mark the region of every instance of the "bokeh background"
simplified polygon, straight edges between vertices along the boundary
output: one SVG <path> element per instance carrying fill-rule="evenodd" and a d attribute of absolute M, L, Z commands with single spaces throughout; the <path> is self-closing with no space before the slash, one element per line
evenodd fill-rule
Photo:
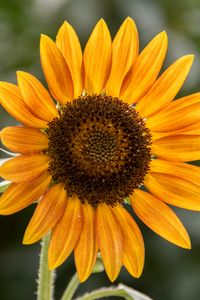
<path fill-rule="evenodd" d="M 103 17 L 107 23 L 113 36 L 124 19 L 128 16 L 133 17 L 137 23 L 140 36 L 140 45 L 142 49 L 154 35 L 163 30 L 167 31 L 169 38 L 169 47 L 165 67 L 183 54 L 194 53 L 196 58 L 190 74 L 180 94 L 184 95 L 200 90 L 200 0 L 148 0 L 36 0 L 0 0 L 0 80 L 16 82 L 15 70 L 24 70 L 34 74 L 44 81 L 39 58 L 39 43 L 40 33 L 44 33 L 54 38 L 59 27 L 66 18 L 69 22 L 77 29 L 83 48 L 92 29 L 99 18 Z M 188 230 L 192 241 L 192 250 L 188 251 L 176 247 L 157 236 L 137 220 L 144 235 L 146 247 L 146 261 L 144 271 L 140 279 L 133 279 L 123 268 L 116 283 L 121 282 L 149 295 L 156 300 L 200 300 L 200 213 L 198 213 L 175 209 Z M 37 268 L 40 245 L 23 246 L 21 243 L 24 231 L 34 209 L 32 206 L 14 215 L 0 218 L 0 300 L 31 300 L 35 299 Z M 58 269 L 56 284 L 56 300 L 60 297 L 65 286 L 75 270 L 72 256 L 65 264 Z M 110 285 L 105 273 L 92 275 L 86 283 L 82 284 L 77 294 L 99 287 Z M 16 123 L 1 107 L 0 116 L 0 128 Z"/>

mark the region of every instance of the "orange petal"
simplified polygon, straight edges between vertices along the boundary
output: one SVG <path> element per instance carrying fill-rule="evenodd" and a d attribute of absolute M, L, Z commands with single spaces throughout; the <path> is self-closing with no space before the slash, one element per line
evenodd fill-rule
<path fill-rule="evenodd" d="M 65 58 L 67 64 L 70 71 L 73 82 L 74 92 L 74 98 L 76 98 L 82 94 L 83 87 L 82 68 L 82 52 L 79 40 L 73 28 L 69 23 L 65 21 L 59 30 L 56 39 L 56 44 L 62 53 L 64 58 Z"/>
<path fill-rule="evenodd" d="M 140 190 L 135 190 L 133 195 L 130 197 L 132 206 L 135 212 L 140 219 L 151 229 L 159 235 L 169 241 L 179 246 L 187 249 L 191 249 L 190 239 L 186 230 L 181 222 L 174 212 L 163 202 L 159 200 L 155 197 L 148 193 Z"/>
<path fill-rule="evenodd" d="M 112 66 L 111 71 L 106 88 L 106 93 L 114 97 L 118 97 L 120 93 L 120 89 L 125 76 L 131 68 L 138 54 L 138 50 L 139 44 L 138 34 L 136 26 L 133 20 L 129 16 L 123 23 L 117 33 L 113 41 L 112 50 Z"/>
<path fill-rule="evenodd" d="M 188 74 L 192 64 L 194 57 L 193 55 L 187 55 L 182 57 L 173 63 L 155 82 L 147 94 L 138 102 L 135 109 L 139 112 L 142 117 L 148 117 L 158 112 L 166 107 L 174 98 L 182 86 Z"/>
<path fill-rule="evenodd" d="M 17 73 L 17 77 L 20 90 L 23 100 L 26 105 L 31 113 L 36 116 L 36 117 L 41 118 L 45 121 L 50 122 L 52 119 L 58 115 L 56 108 L 51 97 L 48 92 L 38 80 L 37 78 L 30 74 L 25 72 L 19 71 Z"/>
<path fill-rule="evenodd" d="M 75 259 L 76 266 L 79 278 L 81 282 L 85 281 L 90 275 L 93 269 L 96 259 L 98 250 L 98 246 L 96 233 L 95 228 L 95 213 L 94 209 L 90 204 L 86 203 L 84 203 L 83 205 L 82 203 L 83 220 L 83 224 L 79 239 L 74 251 Z"/>
<path fill-rule="evenodd" d="M 51 241 L 49 247 L 49 268 L 52 269 L 56 268 L 64 262 L 70 254 L 74 248 L 78 240 L 81 231 L 82 223 L 82 218 L 81 203 L 79 199 L 75 197 L 69 198 L 67 202 L 67 206 L 63 216 L 55 226 L 52 231 Z"/>
<path fill-rule="evenodd" d="M 147 119 L 146 123 L 147 127 L 151 129 L 152 131 L 163 132 L 170 132 L 182 129 L 195 123 L 200 121 L 200 102 L 198 103 L 193 104 L 186 106 L 188 107 L 177 109 L 176 111 L 172 112 L 171 113 L 170 109 L 153 116 Z"/>
<path fill-rule="evenodd" d="M 66 203 L 66 192 L 64 188 L 63 184 L 56 184 L 50 189 L 45 193 L 43 197 L 38 204 L 36 209 L 29 223 L 24 235 L 23 244 L 31 244 L 36 242 L 42 238 L 57 222 L 65 211 Z"/>
<path fill-rule="evenodd" d="M 15 182 L 25 182 L 30 181 L 34 179 L 40 175 L 43 172 L 48 169 L 49 165 L 49 157 L 45 155 L 41 154 L 36 154 L 34 155 L 28 155 L 20 156 L 10 159 L 3 164 L 0 168 L 0 176 L 4 178 L 5 180 L 9 180 Z"/>
<path fill-rule="evenodd" d="M 182 134 L 180 135 L 174 135 L 161 138 L 154 141 L 151 147 L 153 153 L 159 157 L 160 157 L 166 160 L 170 160 L 180 162 L 192 161 L 200 159 L 200 135 L 186 135 Z"/>
<path fill-rule="evenodd" d="M 161 200 L 165 202 L 179 207 L 184 208 L 189 210 L 200 211 L 200 187 L 190 182 L 179 177 L 166 174 L 152 172 L 146 175 L 144 184 L 147 189 L 154 195 Z"/>
<path fill-rule="evenodd" d="M 151 172 L 154 172 L 168 174 L 172 176 L 176 176 L 180 178 L 184 179 L 196 185 L 200 186 L 200 169 L 198 166 L 190 165 L 192 164 L 174 162 L 170 162 L 158 159 L 156 159 L 151 161 L 151 165 L 150 168 Z"/>
<path fill-rule="evenodd" d="M 41 62 L 44 74 L 46 78 L 50 91 L 54 98 L 62 104 L 65 104 L 68 100 L 73 98 L 73 84 L 69 69 L 65 60 L 59 49 L 58 49 L 53 41 L 49 37 L 45 35 L 41 35 L 40 50 Z"/>
<path fill-rule="evenodd" d="M 84 52 L 84 58 L 85 80 L 85 89 L 88 94 L 100 94 L 103 89 L 108 78 L 110 72 L 111 64 L 111 39 L 109 31 L 106 24 L 102 18 L 97 24 L 94 29 L 86 45 Z"/>
<path fill-rule="evenodd" d="M 123 263 L 128 271 L 131 275 L 137 278 L 141 275 L 143 269 L 144 263 L 144 259 L 145 253 L 144 244 L 143 240 L 142 235 L 137 225 L 129 213 L 122 206 L 118 205 L 117 206 L 113 208 L 114 213 L 121 227 L 121 229 L 123 237 Z"/>
<path fill-rule="evenodd" d="M 152 137 L 152 141 L 157 140 L 162 138 L 167 137 L 178 135 L 194 135 L 192 136 L 198 135 L 199 137 L 200 133 L 200 120 L 199 122 L 195 122 L 195 123 L 185 127 L 179 129 L 174 131 L 168 132 L 161 132 L 151 131 Z"/>
<path fill-rule="evenodd" d="M 121 230 L 113 213 L 111 208 L 106 204 L 98 204 L 97 211 L 97 233 L 99 245 L 100 250 L 105 268 L 107 274 L 109 278 L 112 282 L 116 279 L 120 271 L 122 263 L 123 245 L 123 241 L 122 237 Z"/>
<path fill-rule="evenodd" d="M 144 49 L 138 57 L 135 64 L 125 80 L 122 87 L 122 91 L 120 93 L 120 98 L 124 100 L 129 104 L 136 103 L 148 90 L 152 85 L 156 79 L 161 68 L 166 54 L 167 48 L 167 36 L 165 32 L 162 32 L 155 36 L 152 40 Z"/>
<path fill-rule="evenodd" d="M 152 135 L 152 139 L 155 140 L 167 136 L 177 135 L 181 134 L 190 135 L 200 135 L 200 119 L 198 116 L 200 101 L 200 93 L 195 93 L 179 99 L 174 100 L 161 111 L 151 116 L 146 119 L 146 124 L 151 130 Z M 181 112 L 185 117 L 181 119 Z M 165 124 L 166 118 L 167 120 L 167 124 Z M 172 126 L 170 125 L 172 121 Z"/>
<path fill-rule="evenodd" d="M 0 214 L 3 215 L 7 215 L 12 214 L 19 211 L 33 203 L 35 201 L 36 201 L 41 197 L 48 187 L 51 181 L 51 176 L 47 173 L 45 172 L 33 181 L 32 182 L 18 183 L 12 183 L 3 194 L 0 199 L 1 199 L 0 204 Z"/>
<path fill-rule="evenodd" d="M 1 142 L 9 149 L 12 151 L 24 154 L 28 154 L 36 152 L 41 152 L 46 149 L 48 148 L 48 140 L 47 135 L 46 135 L 37 129 L 25 127 L 15 126 L 11 126 L 13 127 L 7 127 L 3 129 L 0 133 Z"/>
<path fill-rule="evenodd" d="M 186 96 L 182 97 L 171 102 L 168 106 L 164 108 L 163 112 L 158 112 L 158 115 L 160 115 L 160 113 L 168 113 L 166 112 L 172 113 L 184 108 L 188 107 L 189 106 L 200 102 L 200 93 L 196 93 Z M 149 118 L 149 119 L 154 118 L 154 116 L 150 117 Z"/>
<path fill-rule="evenodd" d="M 172 133 L 175 134 L 173 133 L 177 134 L 175 133 L 179 134 L 178 133 L 189 135 L 187 134 L 194 135 L 200 135 L 200 121 L 198 122 L 197 122 L 186 127 L 181 129 L 174 132 Z"/>
<path fill-rule="evenodd" d="M 26 106 L 21 97 L 21 95 L 17 86 L 16 85 L 5 82 L 0 82 L 0 102 L 1 104 L 10 115 L 20 122 L 26 125 L 27 126 L 37 128 L 46 128 L 47 126 L 47 122 L 35 117 L 26 107 Z"/>

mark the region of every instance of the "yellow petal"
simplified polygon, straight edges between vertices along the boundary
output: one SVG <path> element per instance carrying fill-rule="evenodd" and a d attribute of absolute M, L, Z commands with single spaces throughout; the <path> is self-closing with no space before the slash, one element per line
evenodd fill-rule
<path fill-rule="evenodd" d="M 200 93 L 195 93 L 187 96 L 182 97 L 171 102 L 168 106 L 164 108 L 162 112 L 158 112 L 158 115 L 161 113 L 168 113 L 166 112 L 172 113 L 184 108 L 188 107 L 189 106 L 200 102 Z M 150 117 L 148 119 L 154 118 L 154 116 Z M 156 116 L 157 114 L 155 114 L 155 118 Z"/>
<path fill-rule="evenodd" d="M 180 133 L 188 135 L 188 134 L 193 135 L 200 135 L 200 121 L 198 122 L 197 122 L 186 127 L 176 131 L 176 133 Z"/>
<path fill-rule="evenodd" d="M 151 172 L 154 172 L 168 174 L 172 176 L 176 176 L 180 178 L 184 179 L 196 185 L 200 186 L 200 169 L 198 166 L 190 165 L 192 164 L 174 162 L 170 162 L 158 159 L 156 159 L 151 161 L 151 165 L 150 168 Z"/>
<path fill-rule="evenodd" d="M 137 29 L 135 23 L 129 16 L 123 23 L 117 33 L 113 41 L 112 50 L 112 64 L 111 71 L 106 87 L 106 93 L 114 97 L 119 97 L 121 86 L 125 76 L 131 68 L 136 59 L 138 52 L 139 42 Z"/>
<path fill-rule="evenodd" d="M 129 213 L 122 206 L 118 205 L 117 206 L 113 208 L 114 213 L 120 225 L 123 237 L 123 263 L 128 271 L 131 275 L 137 278 L 141 275 L 143 269 L 144 263 L 144 257 L 145 253 L 144 244 L 143 240 L 142 235 L 137 225 Z"/>
<path fill-rule="evenodd" d="M 20 90 L 23 100 L 26 105 L 31 113 L 37 117 L 42 119 L 45 121 L 49 122 L 55 117 L 58 115 L 56 108 L 51 97 L 48 92 L 38 80 L 37 78 L 30 74 L 25 72 L 19 71 L 17 73 L 17 77 Z"/>
<path fill-rule="evenodd" d="M 82 223 L 82 218 L 81 203 L 79 199 L 75 197 L 71 198 L 68 198 L 67 205 L 63 216 L 55 226 L 52 231 L 51 241 L 50 242 L 48 255 L 49 259 L 49 268 L 52 269 L 56 268 L 64 262 L 70 254 L 74 248 L 78 240 L 81 231 Z"/>
<path fill-rule="evenodd" d="M 41 197 L 48 187 L 51 181 L 51 176 L 47 173 L 45 172 L 33 181 L 32 182 L 20 183 L 12 183 L 3 194 L 0 199 L 0 214 L 3 215 L 7 215 L 12 214 L 19 211 L 33 203 L 35 201 L 36 201 Z"/>
<path fill-rule="evenodd" d="M 40 43 L 40 50 L 41 62 L 44 74 L 46 78 L 50 91 L 54 98 L 62 104 L 64 104 L 68 101 L 73 98 L 73 84 L 69 69 L 65 60 L 59 49 L 58 49 L 53 41 L 46 35 L 42 35 Z"/>
<path fill-rule="evenodd" d="M 0 168 L 0 176 L 4 178 L 5 180 L 9 180 L 15 182 L 25 182 L 30 181 L 34 179 L 40 175 L 43 172 L 48 169 L 49 165 L 49 157 L 45 155 L 41 154 L 36 154 L 34 155 L 19 156 L 6 161 Z"/>
<path fill-rule="evenodd" d="M 79 40 L 74 29 L 73 28 L 69 23 L 65 21 L 59 30 L 56 39 L 56 44 L 62 53 L 64 58 L 65 58 L 67 64 L 70 71 L 73 82 L 74 92 L 74 98 L 76 98 L 81 95 L 83 88 L 82 67 L 82 52 Z"/>
<path fill-rule="evenodd" d="M 42 238 L 49 230 L 53 228 L 62 215 L 64 213 L 67 201 L 66 196 L 66 192 L 64 188 L 63 184 L 56 184 L 44 194 L 43 198 L 40 201 L 29 223 L 24 235 L 23 244 L 31 244 L 36 242 Z"/>
<path fill-rule="evenodd" d="M 111 39 L 109 31 L 106 24 L 102 18 L 97 24 L 94 29 L 86 45 L 84 52 L 84 59 L 85 81 L 85 89 L 87 94 L 99 94 L 104 88 L 110 72 L 111 64 Z"/>
<path fill-rule="evenodd" d="M 151 147 L 153 153 L 159 157 L 160 157 L 166 160 L 170 160 L 179 162 L 183 162 L 192 161 L 200 159 L 200 135 L 187 135 L 182 134 L 178 135 L 174 135 L 161 138 L 154 141 Z"/>
<path fill-rule="evenodd" d="M 130 198 L 131 200 L 131 204 L 135 212 L 140 219 L 151 229 L 159 235 L 169 241 L 179 246 L 187 249 L 191 249 L 190 239 L 186 230 L 181 222 L 174 212 L 163 202 L 159 200 L 155 197 L 148 193 L 140 190 L 135 190 L 133 194 Z"/>
<path fill-rule="evenodd" d="M 127 102 L 129 104 L 136 103 L 148 90 L 152 85 L 156 79 L 161 68 L 166 54 L 167 48 L 167 36 L 165 32 L 162 32 L 155 36 L 152 40 L 144 49 L 138 57 L 130 72 L 124 82 L 120 94 L 120 98 Z"/>
<path fill-rule="evenodd" d="M 15 126 L 11 126 L 13 127 L 7 127 L 3 129 L 0 133 L 1 142 L 10 150 L 14 152 L 25 154 L 28 154 L 37 152 L 41 152 L 48 148 L 48 140 L 47 135 L 46 135 L 37 129 L 25 127 Z"/>
<path fill-rule="evenodd" d="M 83 220 L 83 224 L 78 242 L 74 250 L 75 262 L 79 278 L 81 282 L 85 281 L 90 275 L 93 269 L 96 260 L 98 249 L 97 237 L 95 229 L 95 213 L 94 209 L 90 204 L 86 203 L 85 202 L 82 206 Z"/>
<path fill-rule="evenodd" d="M 148 117 L 146 121 L 146 125 L 151 129 L 152 135 L 152 139 L 155 140 L 167 136 L 175 135 L 179 134 L 194 135 L 200 135 L 200 121 L 198 117 L 199 116 L 199 111 L 198 107 L 200 103 L 200 93 L 195 93 L 190 95 L 177 99 L 173 101 L 162 110 L 153 115 Z M 185 116 L 185 117 L 181 119 L 181 114 Z"/>
<path fill-rule="evenodd" d="M 147 127 L 151 129 L 152 131 L 163 132 L 170 132 L 182 129 L 195 123 L 200 121 L 200 101 L 199 103 L 195 103 L 183 108 L 178 109 L 172 113 L 169 108 L 169 110 L 165 110 L 165 112 L 160 112 L 160 114 L 155 115 L 147 119 L 146 123 Z"/>
<path fill-rule="evenodd" d="M 26 107 L 26 106 L 21 97 L 21 95 L 17 86 L 16 85 L 5 82 L 0 82 L 0 102 L 1 104 L 8 113 L 18 121 L 26 125 L 27 126 L 37 128 L 43 128 L 47 127 L 47 122 L 35 117 Z"/>
<path fill-rule="evenodd" d="M 148 117 L 158 112 L 166 107 L 174 98 L 182 86 L 188 74 L 192 64 L 194 57 L 193 55 L 187 55 L 182 57 L 173 63 L 155 82 L 151 88 L 145 96 L 140 100 L 138 102 L 135 109 L 139 112 L 142 117 Z"/>
<path fill-rule="evenodd" d="M 106 204 L 103 203 L 98 205 L 97 210 L 97 231 L 99 246 L 102 257 L 106 272 L 109 278 L 112 282 L 116 279 L 120 271 L 122 263 L 123 245 L 121 230 L 119 225 L 113 213 L 111 208 Z"/>
<path fill-rule="evenodd" d="M 195 122 L 195 123 L 185 127 L 179 129 L 174 131 L 164 132 L 159 132 L 153 131 L 151 130 L 152 137 L 152 141 L 160 139 L 166 137 L 182 135 L 191 135 L 193 136 L 198 135 L 199 137 L 200 133 L 200 120 L 199 122 Z"/>
<path fill-rule="evenodd" d="M 190 182 L 179 177 L 174 176 L 166 174 L 152 172 L 146 175 L 144 184 L 147 189 L 154 195 L 159 199 L 165 202 L 179 207 L 184 208 L 189 210 L 200 211 L 200 187 Z"/>

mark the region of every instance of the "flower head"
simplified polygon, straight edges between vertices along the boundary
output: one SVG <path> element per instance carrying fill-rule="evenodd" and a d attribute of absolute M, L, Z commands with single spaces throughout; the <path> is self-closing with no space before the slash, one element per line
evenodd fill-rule
<path fill-rule="evenodd" d="M 168 204 L 192 210 L 200 210 L 200 177 L 198 167 L 187 163 L 200 158 L 200 137 L 199 126 L 200 92 L 173 101 L 185 80 L 192 64 L 193 56 L 187 55 L 177 60 L 158 77 L 167 49 L 167 37 L 165 32 L 160 33 L 138 54 L 138 34 L 134 21 L 128 17 L 122 24 L 113 41 L 105 22 L 101 19 L 95 27 L 87 43 L 83 53 L 77 36 L 73 28 L 66 22 L 61 26 L 55 42 L 45 35 L 41 35 L 41 63 L 50 92 L 32 75 L 24 72 L 17 72 L 18 85 L 0 82 L 0 100 L 3 107 L 23 125 L 4 128 L 0 134 L 2 143 L 10 150 L 20 154 L 16 157 L 8 160 L 0 168 L 0 177 L 12 182 L 0 199 L 0 214 L 5 215 L 15 213 L 38 200 L 37 206 L 25 233 L 24 244 L 30 244 L 39 240 L 50 231 L 49 264 L 50 269 L 59 267 L 74 250 L 76 267 L 81 281 L 87 280 L 92 270 L 99 250 L 101 254 L 107 274 L 112 282 L 118 275 L 123 264 L 132 276 L 139 277 L 142 271 L 144 262 L 144 244 L 140 230 L 124 205 L 125 200 L 128 196 L 133 209 L 140 219 L 155 232 L 171 242 L 184 248 L 190 248 L 190 240 L 185 228 Z"/>

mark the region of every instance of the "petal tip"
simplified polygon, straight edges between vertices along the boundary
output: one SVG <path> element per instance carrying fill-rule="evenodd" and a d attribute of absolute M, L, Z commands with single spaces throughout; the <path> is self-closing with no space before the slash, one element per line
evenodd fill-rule
<path fill-rule="evenodd" d="M 162 45 L 165 45 L 165 43 L 167 47 L 168 40 L 168 36 L 166 32 L 167 31 L 162 31 L 160 32 L 155 36 L 153 40 L 158 41 L 156 42 Z"/>
<path fill-rule="evenodd" d="M 136 27 L 135 21 L 129 16 L 123 21 L 122 25 L 130 27 Z"/>
<path fill-rule="evenodd" d="M 27 245 L 32 244 L 30 240 L 29 241 L 28 237 L 24 236 L 24 239 L 23 237 L 22 243 L 23 245 Z"/>
<path fill-rule="evenodd" d="M 106 23 L 104 19 L 105 18 L 99 18 L 101 19 L 97 22 L 100 23 Z"/>
<path fill-rule="evenodd" d="M 51 271 L 55 269 L 56 269 L 57 266 L 51 262 L 49 260 L 48 267 L 50 271 Z"/>
<path fill-rule="evenodd" d="M 38 241 L 32 237 L 34 236 L 31 237 L 31 233 L 26 230 L 24 234 L 24 236 L 22 242 L 23 245 L 29 245 L 34 243 Z"/>
<path fill-rule="evenodd" d="M 80 282 L 82 283 L 86 281 L 88 279 L 89 275 L 85 274 L 82 275 L 78 273 L 78 277 Z"/>
<path fill-rule="evenodd" d="M 189 56 L 188 54 L 188 57 L 191 62 L 192 64 L 195 58 L 195 55 L 194 54 L 190 54 Z"/>
<path fill-rule="evenodd" d="M 40 36 L 40 44 L 45 43 L 43 42 L 47 42 L 52 39 L 49 38 L 51 37 L 46 36 L 48 35 L 42 34 Z"/>
<path fill-rule="evenodd" d="M 185 240 L 185 243 L 181 246 L 184 248 L 188 250 L 191 250 L 192 249 L 191 242 L 189 237 L 189 235 L 187 240 Z"/>
<path fill-rule="evenodd" d="M 65 20 L 60 27 L 58 31 L 58 33 L 63 30 L 66 31 L 64 30 L 68 30 L 69 26 L 71 28 L 72 27 L 70 23 Z"/>
<path fill-rule="evenodd" d="M 181 58 L 185 63 L 186 63 L 191 66 L 194 60 L 194 56 L 195 58 L 194 54 L 189 54 L 184 56 Z"/>
<path fill-rule="evenodd" d="M 107 274 L 110 281 L 113 283 L 116 279 L 118 275 L 119 274 L 112 276 L 114 275 L 108 274 Z"/>
<path fill-rule="evenodd" d="M 58 261 L 60 260 L 58 260 L 54 258 L 56 257 L 52 258 L 49 253 L 48 254 L 48 267 L 50 271 L 54 270 L 55 269 L 59 266 L 62 264 Z"/>
<path fill-rule="evenodd" d="M 43 39 L 47 36 L 45 34 L 40 34 L 40 39 Z"/>
<path fill-rule="evenodd" d="M 27 75 L 27 72 L 18 70 L 17 72 L 16 70 L 17 79 L 24 77 Z"/>
<path fill-rule="evenodd" d="M 123 21 L 126 22 L 131 22 L 131 23 L 135 21 L 129 16 Z"/>
<path fill-rule="evenodd" d="M 61 27 L 64 26 L 69 26 L 70 25 L 68 21 L 66 19 L 61 26 Z"/>
<path fill-rule="evenodd" d="M 138 267 L 138 269 L 134 276 L 136 278 L 140 278 L 143 272 L 144 265 L 144 261 L 143 263 L 140 267 L 139 269 Z"/>
<path fill-rule="evenodd" d="M 131 274 L 134 278 L 139 279 L 141 277 L 142 271 L 137 273 Z"/>
<path fill-rule="evenodd" d="M 166 31 L 165 30 L 161 32 L 160 35 L 161 37 L 162 35 L 163 40 L 167 40 L 166 41 L 168 40 L 168 36 Z"/>
<path fill-rule="evenodd" d="M 103 29 L 103 27 L 107 27 L 107 25 L 104 19 L 102 18 L 97 22 L 96 26 L 101 26 Z"/>
<path fill-rule="evenodd" d="M 19 70 L 17 71 L 16 72 L 17 76 L 19 73 L 19 75 L 24 72 Z"/>

